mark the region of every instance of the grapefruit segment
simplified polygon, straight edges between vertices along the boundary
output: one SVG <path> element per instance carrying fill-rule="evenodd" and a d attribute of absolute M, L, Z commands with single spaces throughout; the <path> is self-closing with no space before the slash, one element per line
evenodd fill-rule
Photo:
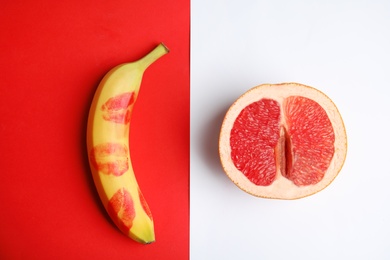
<path fill-rule="evenodd" d="M 242 110 L 235 121 L 230 135 L 231 155 L 233 162 L 237 169 L 241 171 L 250 181 L 257 185 L 269 185 L 274 181 L 276 174 L 276 166 L 274 154 L 274 148 L 279 139 L 280 115 L 280 106 L 276 101 L 269 99 L 262 99 L 249 105 Z"/>
<path fill-rule="evenodd" d="M 239 187 L 250 194 L 261 197 L 284 199 L 295 199 L 311 195 L 323 189 L 331 183 L 341 169 L 346 157 L 347 145 L 346 133 L 342 119 L 334 103 L 324 94 L 316 89 L 298 83 L 285 83 L 281 84 L 267 84 L 258 86 L 250 90 L 243 95 L 229 108 L 222 125 L 219 143 L 219 151 L 222 165 L 229 178 Z"/>
<path fill-rule="evenodd" d="M 315 184 L 321 181 L 331 162 L 334 152 L 334 144 L 335 138 L 333 128 L 325 110 L 316 102 L 308 98 L 297 96 L 292 96 L 284 99 L 284 109 L 286 121 L 286 125 L 291 145 L 291 158 L 284 176 L 292 181 L 298 186 Z"/>

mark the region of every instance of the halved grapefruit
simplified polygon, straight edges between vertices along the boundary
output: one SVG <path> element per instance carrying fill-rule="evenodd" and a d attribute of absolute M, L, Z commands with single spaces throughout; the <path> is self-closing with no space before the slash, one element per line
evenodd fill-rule
<path fill-rule="evenodd" d="M 325 94 L 314 88 L 296 83 L 284 83 L 280 84 L 264 84 L 251 89 L 238 98 L 228 110 L 222 124 L 219 142 L 219 150 L 222 166 L 228 177 L 240 188 L 248 193 L 259 197 L 279 199 L 297 199 L 314 194 L 328 186 L 338 174 L 344 163 L 347 151 L 347 137 L 343 121 L 336 106 Z"/>

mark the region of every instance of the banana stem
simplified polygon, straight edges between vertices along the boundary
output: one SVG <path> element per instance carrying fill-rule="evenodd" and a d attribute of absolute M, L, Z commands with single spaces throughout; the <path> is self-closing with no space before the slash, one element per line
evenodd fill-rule
<path fill-rule="evenodd" d="M 163 44 L 165 43 L 161 43 L 149 53 L 138 61 L 143 68 L 144 69 L 148 68 L 151 64 L 161 57 L 169 52 L 169 49 Z"/>

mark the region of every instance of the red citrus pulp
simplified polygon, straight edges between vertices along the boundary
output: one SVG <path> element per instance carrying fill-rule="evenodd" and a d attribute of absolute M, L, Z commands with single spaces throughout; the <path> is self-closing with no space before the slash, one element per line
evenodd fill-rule
<path fill-rule="evenodd" d="M 341 169 L 346 158 L 347 144 L 346 131 L 341 117 L 335 105 L 326 95 L 314 88 L 295 83 L 286 83 L 282 84 L 266 84 L 255 87 L 244 94 L 229 108 L 222 125 L 219 145 L 219 149 L 222 166 L 230 179 L 239 187 L 250 194 L 261 197 L 284 199 L 294 199 L 304 197 L 315 193 L 323 189 L 331 183 Z"/>

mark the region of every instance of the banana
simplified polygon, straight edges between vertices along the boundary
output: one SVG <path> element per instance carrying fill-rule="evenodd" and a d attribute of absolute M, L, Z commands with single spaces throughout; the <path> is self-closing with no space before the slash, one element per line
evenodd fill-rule
<path fill-rule="evenodd" d="M 90 108 L 87 127 L 87 146 L 90 166 L 94 182 L 101 200 L 107 212 L 115 224 L 124 234 L 138 242 L 145 244 L 155 242 L 154 225 L 152 216 L 148 205 L 142 194 L 135 177 L 130 157 L 129 138 L 131 116 L 135 102 L 138 96 L 144 71 L 155 61 L 170 51 L 162 42 L 156 48 L 138 61 L 122 64 L 115 67 L 106 74 L 100 83 L 96 91 Z"/>

